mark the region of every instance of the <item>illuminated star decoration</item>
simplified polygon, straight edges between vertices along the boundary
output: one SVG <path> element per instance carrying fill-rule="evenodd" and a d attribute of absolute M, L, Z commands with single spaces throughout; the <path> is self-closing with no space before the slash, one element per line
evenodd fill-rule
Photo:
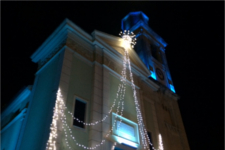
<path fill-rule="evenodd" d="M 119 34 L 120 35 L 123 40 L 124 38 L 125 46 L 126 47 L 130 47 L 131 44 L 132 48 L 134 48 L 135 43 L 136 45 L 136 40 L 135 36 L 137 36 L 132 32 L 131 32 L 128 30 L 124 30 L 124 32 L 121 31 Z"/>

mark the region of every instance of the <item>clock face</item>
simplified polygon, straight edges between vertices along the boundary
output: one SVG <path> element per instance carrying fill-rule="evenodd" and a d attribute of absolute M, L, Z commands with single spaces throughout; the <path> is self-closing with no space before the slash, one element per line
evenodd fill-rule
<path fill-rule="evenodd" d="M 164 80 L 164 75 L 162 71 L 158 68 L 156 68 L 156 73 L 158 77 L 162 80 Z"/>

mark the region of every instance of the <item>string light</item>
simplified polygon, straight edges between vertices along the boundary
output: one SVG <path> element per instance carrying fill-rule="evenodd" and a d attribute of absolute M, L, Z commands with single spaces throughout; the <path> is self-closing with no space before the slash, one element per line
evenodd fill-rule
<path fill-rule="evenodd" d="M 92 126 L 104 121 L 110 114 L 115 106 L 118 99 L 116 113 L 114 121 L 111 128 L 105 136 L 107 138 L 112 132 L 115 126 L 117 119 L 118 116 L 119 118 L 119 124 L 117 125 L 118 129 L 116 130 L 119 130 L 120 125 L 122 121 L 123 112 L 124 108 L 124 100 L 126 88 L 126 67 L 128 64 L 129 73 L 130 75 L 131 85 L 133 92 L 134 102 L 136 106 L 137 117 L 139 129 L 141 136 L 142 144 L 144 145 L 144 149 L 146 149 L 150 150 L 148 144 L 146 143 L 149 143 L 153 148 L 153 150 L 155 150 L 147 134 L 147 132 L 144 125 L 142 115 L 140 110 L 140 106 L 137 99 L 135 85 L 134 86 L 133 76 L 131 70 L 130 60 L 129 58 L 128 51 L 131 45 L 132 49 L 136 43 L 136 39 L 134 33 L 129 31 L 124 30 L 124 32 L 121 31 L 119 35 L 121 35 L 121 36 L 124 41 L 124 45 L 125 51 L 123 61 L 123 67 L 120 80 L 123 83 L 118 85 L 118 89 L 116 94 L 116 98 L 115 98 L 108 114 L 106 115 L 100 120 L 93 122 L 90 123 L 84 122 L 73 116 L 73 112 L 67 111 L 73 118 L 75 120 L 82 123 L 86 126 Z M 47 144 L 46 149 L 49 150 L 56 150 L 57 130 L 58 125 L 57 124 L 59 117 L 60 117 L 63 127 L 62 125 L 63 132 L 64 130 L 66 146 L 70 149 L 71 149 L 71 147 L 69 143 L 68 138 L 69 137 L 74 141 L 76 145 L 83 148 L 84 149 L 95 149 L 103 144 L 104 144 L 105 140 L 103 140 L 99 143 L 94 146 L 90 147 L 84 145 L 77 142 L 75 137 L 74 137 L 71 129 L 67 123 L 66 115 L 64 113 L 64 109 L 67 109 L 66 105 L 65 105 L 61 95 L 60 88 L 57 93 L 57 97 L 54 110 L 52 123 L 50 129 L 51 130 Z M 159 139 L 160 143 L 159 150 L 163 150 L 162 139 L 161 135 L 159 135 Z M 114 149 L 116 144 L 116 141 L 111 148 Z M 119 114 L 119 110 L 121 104 L 120 116 Z"/>
<path fill-rule="evenodd" d="M 93 122 L 90 123 L 84 122 L 81 120 L 79 120 L 79 118 L 74 117 L 72 112 L 68 111 L 68 112 L 73 118 L 75 120 L 79 122 L 85 124 L 83 125 L 90 126 L 97 125 L 99 123 L 104 121 L 109 115 L 112 111 L 115 105 L 119 95 L 119 91 L 120 92 L 124 89 L 125 89 L 124 85 L 119 84 L 118 89 L 116 94 L 116 98 L 115 98 L 113 103 L 111 107 L 109 112 L 107 113 L 109 114 L 104 116 L 106 117 L 103 117 L 103 119 Z M 122 83 L 126 81 L 126 66 L 127 58 L 125 57 L 127 57 L 125 54 L 123 64 L 123 69 L 121 73 L 122 75 L 121 79 L 120 79 Z M 121 91 L 121 86 L 123 86 L 122 89 Z"/>
<path fill-rule="evenodd" d="M 111 150 L 115 150 L 114 149 L 117 143 L 115 141 L 114 144 L 112 146 Z"/>
<path fill-rule="evenodd" d="M 122 102 L 121 115 L 120 113 L 121 117 L 123 114 L 122 114 L 124 107 L 123 108 L 124 103 L 125 89 L 126 82 L 125 84 L 126 78 L 126 69 L 125 67 L 127 66 L 124 66 L 122 73 L 123 76 L 121 77 L 122 85 L 122 89 L 124 90 L 121 90 L 120 94 L 120 101 L 119 101 L 118 100 L 118 104 L 116 113 L 116 117 L 117 119 L 119 111 L 120 103 L 120 102 L 121 100 L 122 101 L 121 104 Z M 68 131 L 69 129 L 70 135 L 70 136 L 76 144 L 76 145 L 85 149 L 95 149 L 103 144 L 104 144 L 105 140 L 102 140 L 100 144 L 97 144 L 93 147 L 88 147 L 81 144 L 77 142 L 75 138 L 72 134 L 72 130 L 71 130 L 66 122 L 66 117 L 64 117 L 64 120 L 62 117 L 63 126 L 67 127 Z M 69 147 L 69 149 L 71 149 L 71 145 L 70 147 L 68 140 L 67 142 L 67 137 L 68 133 L 67 133 L 65 128 L 64 127 L 65 139 L 67 147 Z M 111 128 L 111 130 L 109 130 L 105 137 L 108 137 L 111 132 L 112 132 L 115 125 L 116 121 L 117 120 L 115 119 Z M 119 124 L 120 126 L 120 124 L 122 120 L 121 118 Z M 119 89 L 118 91 L 120 91 Z M 118 93 L 117 95 L 119 95 Z M 119 128 L 119 126 L 117 127 Z"/>
<path fill-rule="evenodd" d="M 159 150 L 164 150 L 163 145 L 161 134 L 159 134 Z"/>
<path fill-rule="evenodd" d="M 117 93 L 110 111 L 107 113 L 111 113 L 112 111 L 112 109 L 115 105 L 117 99 L 120 98 L 120 101 L 118 101 L 116 114 L 116 118 L 118 117 L 119 110 L 120 106 L 120 104 L 122 105 L 121 110 L 121 111 L 120 115 L 122 116 L 123 115 L 124 103 L 123 99 L 124 100 L 126 85 L 126 63 L 127 59 L 126 58 L 126 54 L 124 57 L 122 74 L 121 79 L 122 84 L 119 84 Z M 101 145 L 106 141 L 104 140 L 102 140 L 100 144 L 97 144 L 93 147 L 89 147 L 84 145 L 77 142 L 75 137 L 73 136 L 72 131 L 68 125 L 66 121 L 66 117 L 64 113 L 63 112 L 65 110 L 61 109 L 61 113 L 62 113 L 61 118 L 62 124 L 63 122 L 63 128 L 62 126 L 65 135 L 65 139 L 66 145 L 70 150 L 71 148 L 70 144 L 69 146 L 68 136 L 70 133 L 70 136 L 72 139 L 76 144 L 76 145 L 85 149 L 95 149 Z M 117 120 L 115 119 L 111 128 L 108 133 L 105 137 L 108 137 L 111 132 L 112 132 L 115 125 L 116 121 Z M 83 123 L 86 125 L 94 125 L 100 122 L 101 121 L 99 121 L 94 124 L 92 123 Z M 57 98 L 59 94 L 61 97 L 61 93 L 59 91 L 57 94 Z M 62 107 L 63 105 L 65 109 L 66 107 L 62 100 Z M 122 120 L 121 118 L 118 126 L 118 128 Z M 103 122 L 104 120 L 105 116 L 102 120 Z M 69 133 L 68 135 L 67 131 L 69 131 Z M 69 113 L 71 114 L 70 111 Z"/>
<path fill-rule="evenodd" d="M 130 44 L 133 49 L 134 47 L 134 46 L 136 43 L 136 39 L 134 33 L 129 31 L 130 30 L 126 31 L 128 30 L 124 30 L 124 32 L 121 31 L 119 34 L 122 38 L 123 40 L 124 38 L 124 43 L 123 44 L 125 45 L 123 45 L 126 51 L 128 48 L 129 50 Z"/>
<path fill-rule="evenodd" d="M 144 146 L 144 149 L 148 148 L 147 149 L 149 150 L 149 148 L 147 144 L 147 141 L 153 148 L 153 150 L 155 150 L 152 143 L 151 142 L 147 134 L 147 132 L 144 126 L 142 115 L 140 110 L 140 106 L 137 99 L 136 95 L 136 91 L 133 79 L 133 74 L 132 76 L 130 61 L 129 56 L 128 59 L 128 64 L 129 72 L 130 76 L 131 84 L 133 91 L 134 102 L 136 106 L 137 117 L 139 129 L 141 136 L 142 142 Z M 129 30 L 127 32 L 126 29 L 123 33 L 122 30 L 119 35 L 124 39 L 125 43 L 125 54 L 128 55 L 128 51 L 130 48 L 130 44 L 132 47 L 133 48 L 136 43 L 136 38 L 133 38 L 136 36 L 132 33 L 134 32 L 131 32 L 131 36 Z M 147 136 L 147 140 L 146 142 L 146 138 Z"/>
<path fill-rule="evenodd" d="M 121 90 L 121 84 L 119 84 L 117 92 L 116 97 L 114 100 L 109 112 L 108 111 L 108 115 L 105 115 L 103 118 L 103 119 L 93 122 L 90 123 L 84 122 L 78 118 L 74 117 L 72 112 L 68 111 L 68 114 L 70 114 L 74 120 L 78 121 L 78 122 L 82 123 L 87 126 L 93 126 L 98 124 L 99 123 L 104 121 L 109 115 L 112 111 L 115 106 L 117 100 L 119 95 L 118 93 L 122 91 L 124 89 L 122 88 Z"/>
<path fill-rule="evenodd" d="M 50 128 L 51 131 L 50 132 L 49 138 L 47 143 L 46 148 L 48 150 L 56 150 L 56 146 L 57 134 L 58 120 L 61 115 L 62 115 L 61 113 L 64 108 L 62 97 L 60 89 L 59 89 L 57 93 L 57 98 L 55 103 L 55 107 L 52 109 L 54 109 L 53 112 L 53 117 L 52 122 Z"/>
<path fill-rule="evenodd" d="M 102 140 L 100 144 L 97 144 L 93 147 L 89 147 L 84 145 L 77 142 L 75 137 L 73 136 L 72 131 L 69 126 L 66 122 L 66 118 L 65 114 L 62 114 L 61 120 L 63 124 L 63 128 L 65 136 L 66 146 L 70 149 L 71 149 L 71 145 L 70 147 L 67 137 L 68 137 L 70 133 L 70 136 L 77 146 L 81 147 L 85 149 L 95 149 L 103 144 L 104 144 L 105 140 Z M 109 133 L 111 133 L 112 132 L 115 125 L 116 120 L 115 120 L 111 129 L 107 135 L 105 136 L 108 137 Z M 119 113 L 120 101 L 118 103 L 116 114 L 118 114 Z M 123 100 L 125 94 L 125 90 L 123 90 L 123 93 L 121 92 L 123 95 L 120 100 Z M 122 104 L 121 112 L 122 112 L 124 108 L 123 109 L 123 105 Z M 69 133 L 69 134 L 66 132 L 68 129 Z M 64 102 L 63 105 L 64 106 L 65 106 Z"/>

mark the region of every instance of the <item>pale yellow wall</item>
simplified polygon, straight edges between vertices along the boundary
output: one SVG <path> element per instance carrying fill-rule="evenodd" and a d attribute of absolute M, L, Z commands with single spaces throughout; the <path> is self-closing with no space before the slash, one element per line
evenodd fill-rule
<path fill-rule="evenodd" d="M 133 92 L 131 86 L 127 84 L 126 87 L 124 103 L 124 107 L 123 116 L 124 117 L 132 121 L 137 123 L 136 110 L 133 96 Z M 110 77 L 110 105 L 108 106 L 112 106 L 114 99 L 115 99 L 118 87 L 118 85 L 122 82 L 120 82 L 119 78 L 118 78 L 111 74 Z M 117 108 L 117 102 L 116 105 L 113 109 L 113 112 L 116 112 Z M 121 110 L 121 107 L 120 108 Z"/>
<path fill-rule="evenodd" d="M 93 85 L 93 68 L 91 64 L 87 63 L 86 63 L 78 57 L 76 56 L 72 53 L 67 51 L 67 55 L 72 55 L 72 58 L 70 59 L 71 67 L 66 69 L 68 69 L 71 71 L 67 71 L 69 75 L 69 78 L 66 98 L 67 111 L 68 110 L 73 113 L 74 111 L 75 103 L 75 99 L 78 98 L 86 102 L 86 122 L 89 122 L 90 118 L 90 108 L 92 95 Z M 67 123 L 70 127 L 72 130 L 73 135 L 76 139 L 77 142 L 84 145 L 88 145 L 89 130 L 89 126 L 84 126 L 87 128 L 83 129 L 75 126 L 73 126 L 73 120 L 71 116 L 65 110 L 65 112 L 67 119 Z M 65 142 L 65 138 L 64 131 L 61 135 L 62 143 L 64 143 L 60 145 L 60 150 L 67 149 L 68 149 Z M 73 140 L 69 137 L 67 138 L 71 147 L 78 149 L 78 150 L 83 148 L 77 146 Z M 68 66 L 62 66 L 66 68 Z M 65 59 L 67 59 L 66 57 L 65 55 Z M 68 61 L 67 64 L 69 64 Z"/>
<path fill-rule="evenodd" d="M 157 149 L 159 144 L 158 137 L 159 133 L 162 135 L 164 147 L 164 150 L 176 150 L 180 149 L 185 146 L 188 150 L 188 144 L 185 135 L 184 129 L 182 125 L 182 121 L 180 117 L 180 113 L 177 105 L 177 101 L 165 94 L 165 93 L 153 90 L 149 85 L 142 81 L 142 79 L 136 74 L 134 74 L 134 82 L 140 89 L 137 88 L 137 95 L 140 103 L 142 107 L 141 109 L 145 120 L 147 130 L 151 132 L 154 145 Z M 72 52 L 66 51 L 65 58 L 65 64 L 63 67 L 61 80 L 64 80 L 68 83 L 61 82 L 65 96 L 66 102 L 68 108 L 72 113 L 74 110 L 74 102 L 76 96 L 87 102 L 87 122 L 90 122 L 93 114 L 91 114 L 92 110 L 93 96 L 94 71 L 93 66 L 94 63 Z M 107 65 L 107 61 L 103 61 L 110 70 L 106 69 L 108 73 L 103 73 L 105 81 L 102 76 L 97 80 L 103 80 L 97 84 L 105 85 L 107 80 L 107 86 L 103 86 L 105 87 L 109 86 L 109 88 L 103 90 L 103 94 L 104 96 L 100 98 L 99 105 L 105 105 L 105 108 L 110 109 L 115 98 L 118 89 L 118 85 L 121 83 L 119 77 L 116 73 L 120 74 L 122 68 L 118 65 L 121 65 L 111 60 L 107 60 L 115 65 Z M 123 116 L 128 119 L 137 123 L 137 119 L 135 105 L 133 96 L 133 92 L 131 86 L 127 82 L 126 90 Z M 73 134 L 77 139 L 79 143 L 89 146 L 99 141 L 93 141 L 90 145 L 90 137 L 91 131 L 89 127 L 86 129 L 80 129 L 72 126 L 72 120 L 71 116 L 67 114 L 68 123 L 72 129 Z M 107 130 L 111 129 L 112 123 L 110 114 L 110 125 L 102 126 L 102 131 L 98 132 L 107 132 Z M 64 134 L 65 133 L 61 134 L 63 144 L 60 145 L 61 149 L 66 149 L 64 138 Z M 173 127 L 175 127 L 180 130 L 175 131 L 171 130 L 165 123 L 167 123 Z M 72 147 L 78 149 L 82 149 L 73 144 L 75 143 L 69 140 Z M 98 64 L 99 68 L 98 73 L 100 73 L 103 66 L 100 68 L 101 64 Z M 113 112 L 116 112 L 117 105 L 113 108 Z M 111 142 L 107 142 L 106 141 L 108 148 Z M 105 78 L 105 74 L 109 74 L 107 78 Z M 100 115 L 105 116 L 99 111 Z M 127 78 L 129 78 L 129 74 L 127 74 Z M 108 97 L 106 93 L 110 93 Z M 103 114 L 107 114 L 104 110 Z M 69 72 L 66 76 L 66 72 Z M 102 103 L 104 100 L 104 104 Z"/>

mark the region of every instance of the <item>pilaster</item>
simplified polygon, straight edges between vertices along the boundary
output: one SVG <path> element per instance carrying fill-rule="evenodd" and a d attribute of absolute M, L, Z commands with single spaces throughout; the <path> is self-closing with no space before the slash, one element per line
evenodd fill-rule
<path fill-rule="evenodd" d="M 90 118 L 90 122 L 94 122 L 102 120 L 103 116 L 104 117 L 102 113 L 103 97 L 103 69 L 101 64 L 96 61 L 101 61 L 102 51 L 96 44 L 95 46 L 95 59 L 93 67 L 94 67 L 93 78 L 93 90 L 92 97 L 90 114 L 91 114 Z M 97 124 L 89 127 L 89 140 L 88 138 L 89 145 L 90 147 L 94 147 L 96 145 L 101 143 L 102 141 L 102 122 L 101 122 Z M 101 146 L 96 149 L 98 150 L 102 149 L 101 148 Z"/>

